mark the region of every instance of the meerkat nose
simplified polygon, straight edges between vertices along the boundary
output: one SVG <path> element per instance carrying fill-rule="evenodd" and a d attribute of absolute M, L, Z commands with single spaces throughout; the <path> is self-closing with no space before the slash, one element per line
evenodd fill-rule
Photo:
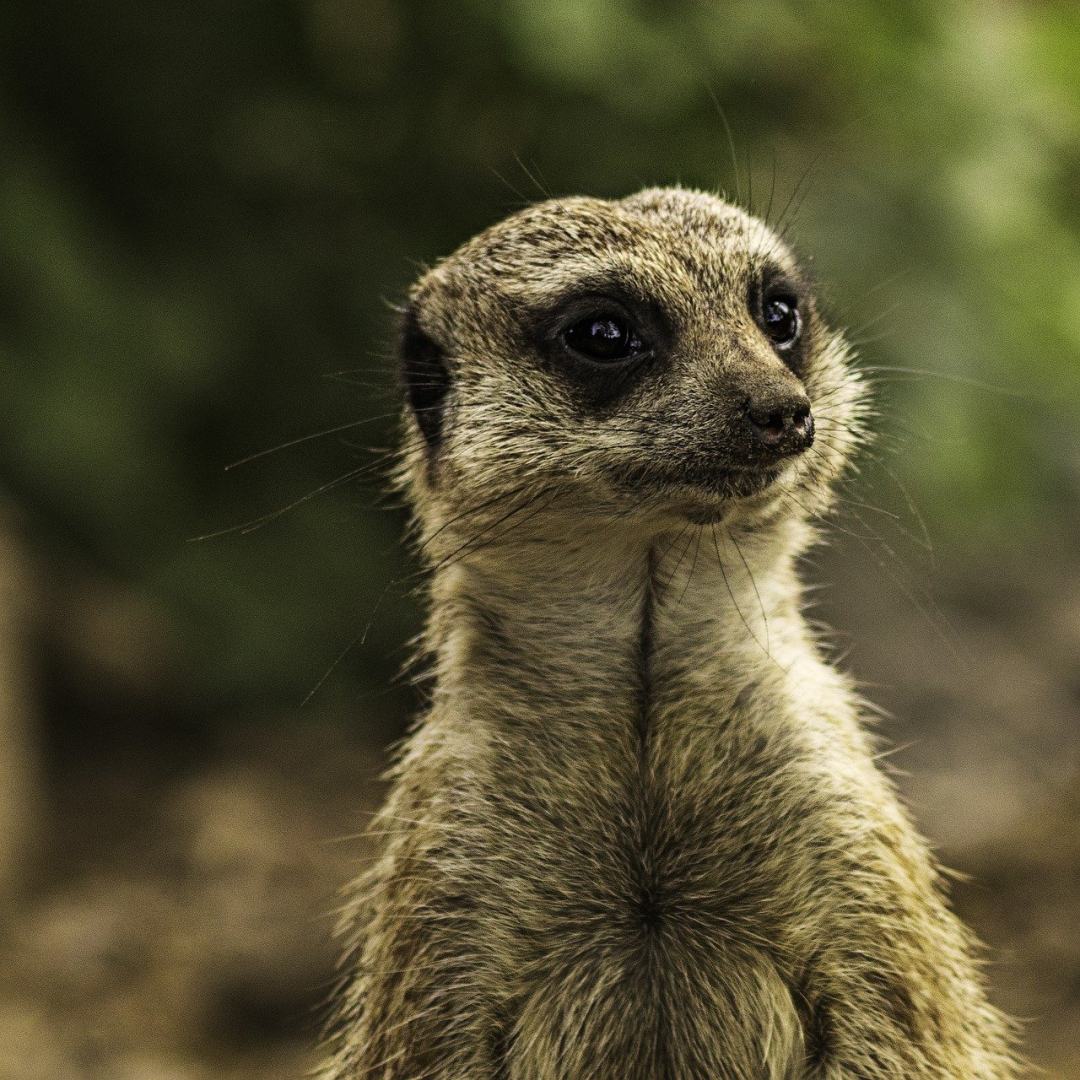
<path fill-rule="evenodd" d="M 802 453 L 812 445 L 814 438 L 814 421 L 808 400 L 802 396 L 776 401 L 748 403 L 746 411 L 754 442 L 758 448 L 772 456 Z"/>

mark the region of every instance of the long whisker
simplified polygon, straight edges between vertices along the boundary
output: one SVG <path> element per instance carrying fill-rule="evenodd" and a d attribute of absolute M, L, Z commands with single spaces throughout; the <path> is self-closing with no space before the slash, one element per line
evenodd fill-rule
<path fill-rule="evenodd" d="M 920 377 L 932 377 L 988 392 L 1031 402 L 1038 402 L 1038 398 L 1030 393 L 1013 388 L 996 385 L 974 377 L 922 368 L 887 365 L 875 365 L 873 366 L 861 366 L 858 370 L 873 373 L 892 373 Z"/>
<path fill-rule="evenodd" d="M 767 656 L 771 657 L 771 652 L 757 637 L 746 618 L 736 598 L 730 583 L 723 560 L 720 553 L 719 544 L 716 533 L 716 526 L 714 522 L 710 527 L 716 557 L 726 589 L 734 607 L 749 635 Z"/>
<path fill-rule="evenodd" d="M 246 535 L 326 492 L 334 489 L 362 475 L 369 467 L 365 466 L 350 471 L 318 487 L 274 511 L 261 516 L 250 521 L 191 538 L 188 542 L 200 542 L 235 533 Z"/>
<path fill-rule="evenodd" d="M 870 540 L 876 540 L 896 562 L 898 567 L 902 568 L 902 563 L 894 550 L 880 536 L 876 531 L 870 529 L 862 519 L 856 515 L 861 525 L 868 530 L 869 536 L 843 527 L 833 520 L 832 527 L 850 536 L 865 549 L 872 559 L 934 630 L 957 659 L 965 659 L 959 647 L 959 635 L 929 595 L 925 593 L 927 601 L 935 610 L 931 611 L 915 592 L 886 561 L 880 558 L 871 545 Z M 791 490 L 783 489 L 780 497 L 790 502 L 809 516 L 816 516 L 792 495 Z"/>
<path fill-rule="evenodd" d="M 277 445 L 248 455 L 225 466 L 225 471 L 229 471 L 248 463 L 271 455 L 300 444 L 349 430 L 397 415 L 397 412 L 376 416 L 369 416 L 340 425 L 286 441 Z"/>
<path fill-rule="evenodd" d="M 694 552 L 686 582 L 678 602 L 680 606 L 685 598 L 692 582 L 700 551 L 702 536 L 704 531 L 701 527 L 696 530 L 696 540 Z"/>
<path fill-rule="evenodd" d="M 741 206 L 742 200 L 740 170 L 733 134 L 725 112 L 711 85 L 706 84 L 707 91 L 723 125 L 727 140 L 731 158 L 736 188 L 736 200 Z"/>
<path fill-rule="evenodd" d="M 761 612 L 766 635 L 766 652 L 771 655 L 771 645 L 769 625 L 766 610 L 754 576 L 741 548 L 728 528 L 727 535 L 735 547 L 741 561 L 747 573 Z"/>

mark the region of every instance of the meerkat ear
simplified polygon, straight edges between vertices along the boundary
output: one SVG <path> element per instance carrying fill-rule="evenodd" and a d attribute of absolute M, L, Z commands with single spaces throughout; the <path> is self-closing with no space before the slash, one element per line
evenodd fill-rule
<path fill-rule="evenodd" d="M 450 376 L 444 350 L 420 326 L 415 301 L 406 308 L 402 324 L 400 339 L 401 373 L 408 402 L 431 455 L 437 450 L 443 434 L 443 415 L 445 399 L 450 387 Z"/>

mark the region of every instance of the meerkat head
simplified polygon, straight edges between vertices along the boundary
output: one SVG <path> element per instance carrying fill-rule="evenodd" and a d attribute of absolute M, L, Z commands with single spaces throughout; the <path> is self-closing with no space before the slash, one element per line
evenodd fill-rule
<path fill-rule="evenodd" d="M 422 525 L 444 530 L 455 519 L 479 522 L 568 519 L 634 524 L 635 528 L 721 521 L 752 527 L 819 512 L 860 435 L 864 395 L 842 339 L 826 328 L 805 275 L 782 240 L 760 221 L 714 196 L 680 189 L 651 189 L 617 202 L 574 197 L 533 205 L 483 232 L 425 275 L 411 291 L 400 342 L 407 407 L 404 476 Z"/>

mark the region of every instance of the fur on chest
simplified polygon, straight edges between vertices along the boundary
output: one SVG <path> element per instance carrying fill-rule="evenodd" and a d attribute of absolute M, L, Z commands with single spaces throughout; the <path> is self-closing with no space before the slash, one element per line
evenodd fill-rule
<path fill-rule="evenodd" d="M 508 1076 L 797 1077 L 814 1049 L 816 1019 L 805 990 L 816 917 L 806 898 L 806 883 L 814 879 L 814 818 L 825 811 L 814 803 L 805 760 L 790 745 L 762 736 L 729 746 L 718 755 L 664 756 L 660 732 L 655 757 L 629 737 L 598 766 L 584 748 L 571 757 L 549 748 L 547 769 L 525 768 L 500 746 L 481 773 L 500 780 L 488 788 L 476 775 L 455 793 L 452 836 L 437 847 L 438 879 L 462 909 L 457 943 L 474 954 L 475 977 L 503 1002 L 513 1032 L 506 1049 Z M 808 799 L 791 802 L 791 788 L 802 785 Z M 788 791 L 786 809 L 776 803 L 781 787 Z"/>

